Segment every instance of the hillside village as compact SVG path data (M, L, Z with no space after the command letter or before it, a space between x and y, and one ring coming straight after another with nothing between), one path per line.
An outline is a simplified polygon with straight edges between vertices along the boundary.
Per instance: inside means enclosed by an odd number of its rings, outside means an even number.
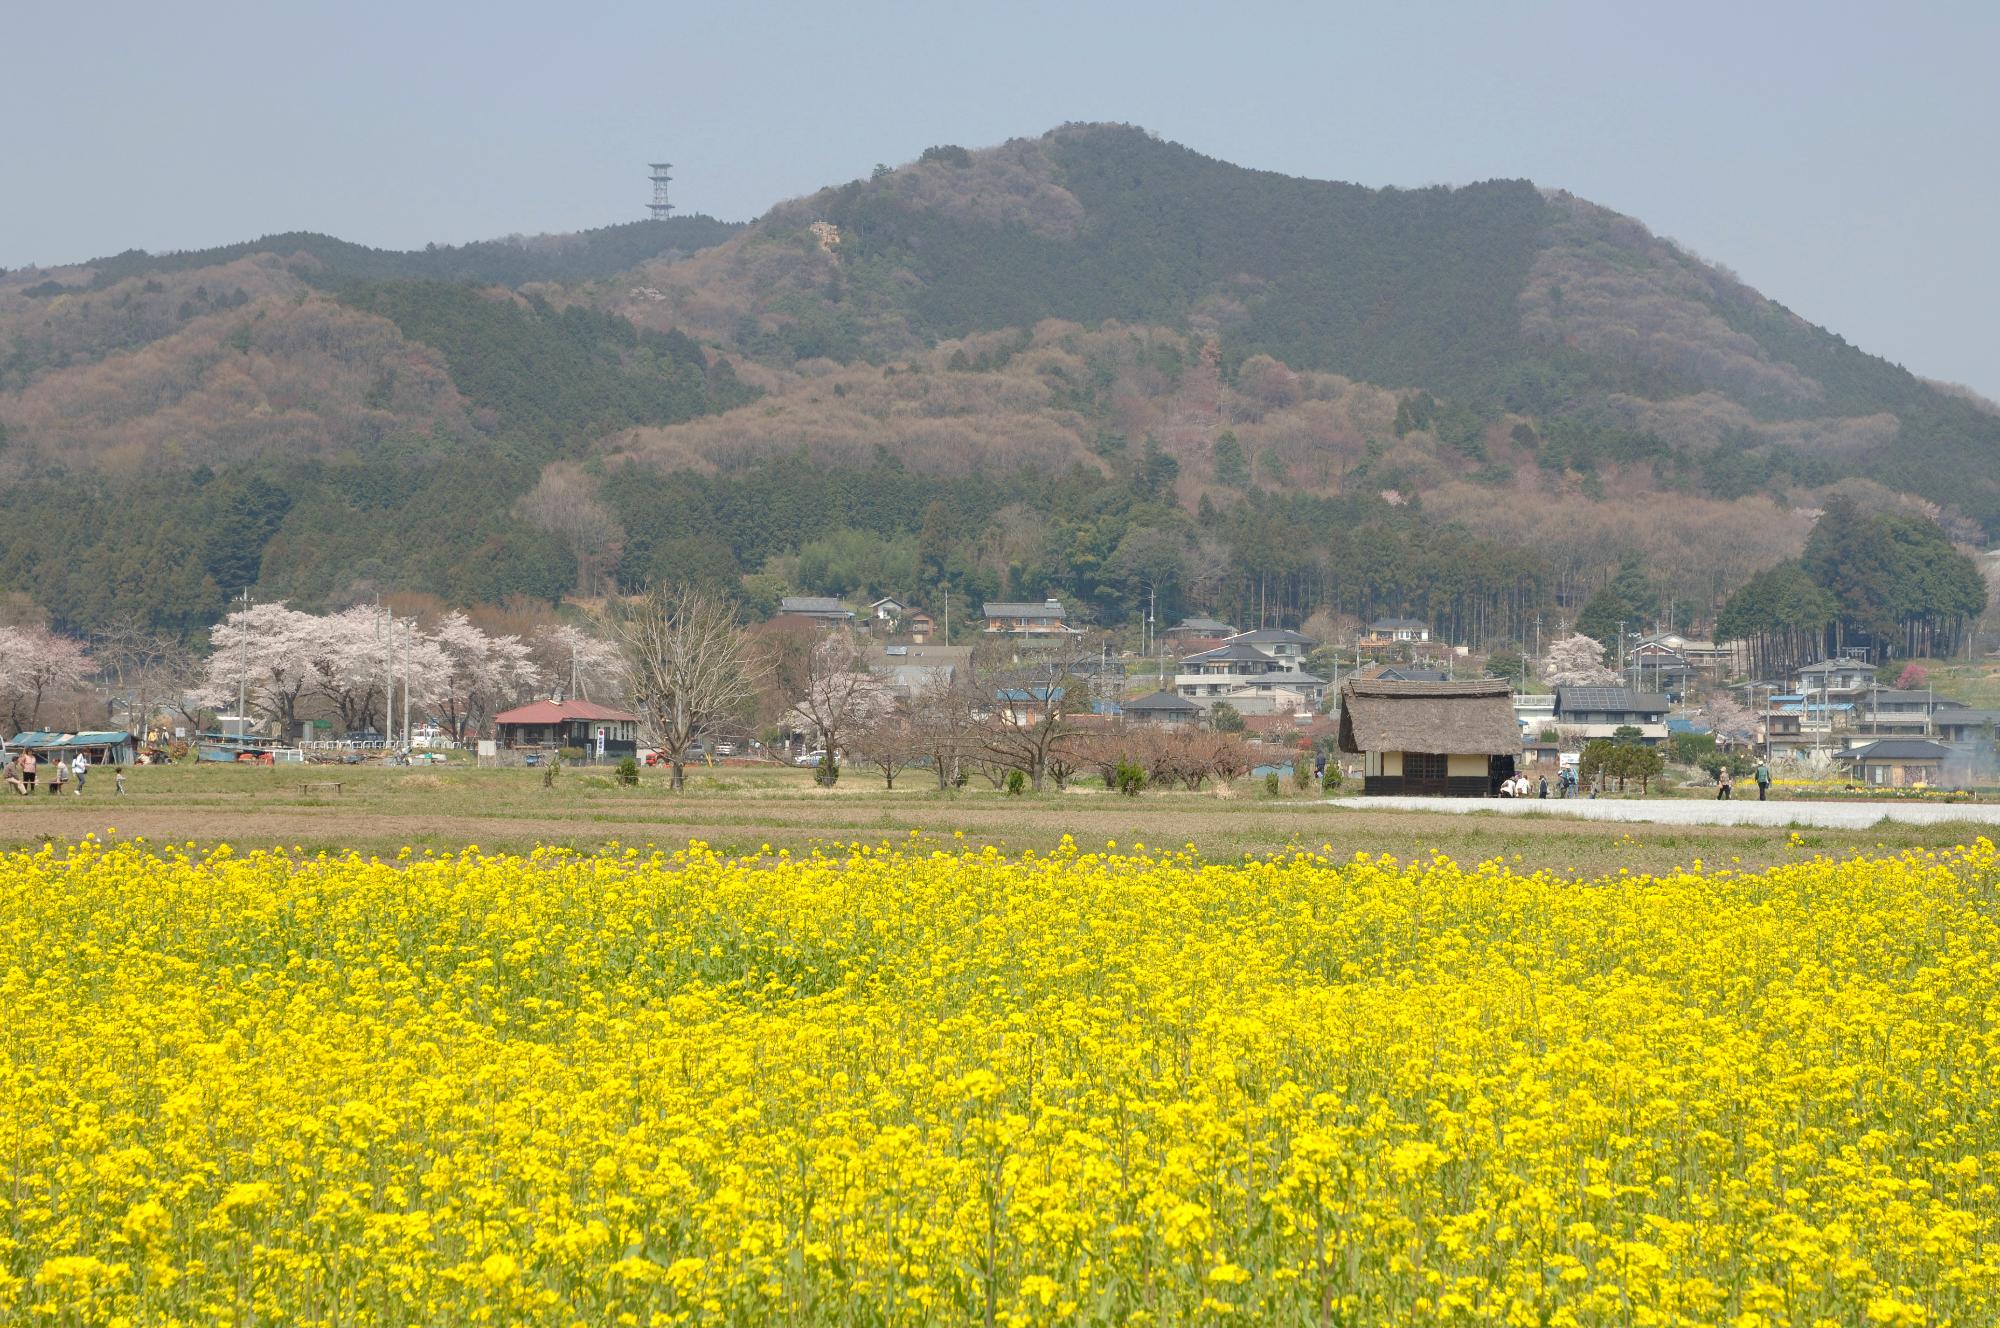
M1323 792L1559 797L1681 789L1704 795L1762 769L1784 789L1942 793L2000 786L2000 668L1989 651L1959 662L1880 659L1864 644L1761 671L1752 640L1721 641L1624 622L1608 643L1553 622L1544 654L1474 649L1428 621L1400 614L1362 620L1321 613L1297 627L1242 627L1201 614L1118 633L1080 622L1062 597L981 603L972 614L931 613L916 596L783 596L761 623L725 626L744 682L732 701L665 746L620 616L541 627L528 636L485 630L461 613L365 607L323 618L270 604L236 610L217 627L208 657L134 659L106 641L93 652L44 628L0 628L0 657L18 663L0 678L13 718L6 759L125 765L176 759L337 764L441 759L454 748L487 764L784 763L814 766L824 782L917 772L943 790L978 778L993 786L1061 787L1090 775L1193 788L1263 773Z

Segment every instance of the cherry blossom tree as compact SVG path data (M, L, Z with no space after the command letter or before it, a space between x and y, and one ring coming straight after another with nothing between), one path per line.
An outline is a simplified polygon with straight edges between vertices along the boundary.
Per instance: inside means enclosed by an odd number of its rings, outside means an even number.
M0 696L4 696L9 717L16 732L33 725L39 719L45 694L78 688L90 670L90 660L83 644L39 626L0 627Z
M240 685L249 707L277 721L288 731L296 731L300 701L319 686L322 620L276 602L233 611L209 632L213 649L198 695L203 704L234 710Z
M356 605L340 613L314 618L319 630L314 659L314 690L339 719L343 730L350 732L369 727L379 705L383 702L391 662L390 616L378 605ZM414 636L414 624L395 619L395 655L407 656ZM403 658L393 660L399 679L403 671ZM381 729L386 733L391 726L385 722Z
M516 698L539 689L545 685L547 674L533 659L528 645L514 635L491 636L470 622L464 613L453 611L441 619L429 638L443 654L446 666L435 704L438 715L460 743L485 723L488 717Z
M1603 646L1593 638L1579 633L1552 642L1542 667L1542 681L1551 686L1619 685L1621 678L1603 663Z
M593 634L571 624L561 624L538 631L530 647L534 663L567 696L584 699L608 699L625 695L629 686L627 654L618 643Z
M837 765L843 740L878 718L892 700L883 679L866 665L849 633L831 632L816 643L807 658L803 690L795 700L789 717L794 727L809 732Z
M302 706L310 701L332 713L348 733L379 724L385 733L395 730L406 695L411 709L441 712L460 738L482 709L534 686L541 676L518 637L490 638L457 613L447 614L435 633L425 633L415 618L399 617L379 605L358 605L330 615L313 615L270 603L236 611L211 631L214 647L196 695L206 705L234 708L241 677L248 706L278 722L289 733L297 730Z
M1748 740L1755 736L1759 725L1758 717L1752 710L1723 693L1709 696L1694 712L1694 717L1705 723L1717 737L1741 740Z

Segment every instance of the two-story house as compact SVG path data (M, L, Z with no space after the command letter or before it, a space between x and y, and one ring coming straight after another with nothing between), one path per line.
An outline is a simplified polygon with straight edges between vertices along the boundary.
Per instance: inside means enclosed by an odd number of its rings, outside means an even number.
M1857 736L1876 737L1921 737L1932 733L1942 715L1949 710L1963 708L1963 703L1938 696L1931 690L1901 689L1873 686L1855 702L1853 730Z
M1180 650L1215 648L1237 633L1236 628L1217 619L1199 616L1188 616L1173 626L1164 629L1158 634L1161 640Z
M1769 696L1763 713L1767 750L1773 754L1810 748L1836 747L1843 744L1833 736L1836 730L1846 731L1853 726L1854 703L1842 700L1826 701L1817 694L1779 693Z
M1245 713L1307 713L1317 708L1324 698L1326 680L1252 645L1235 642L1182 659L1175 681L1176 693L1205 707L1225 700Z
M1695 680L1697 669L1685 654L1660 640L1641 640L1628 654L1626 668L1628 680L1640 688L1676 695L1686 690Z
M1608 686L1564 686L1557 689L1553 719L1558 728L1571 731L1586 740L1611 737L1622 727L1636 728L1645 745L1659 745L1667 739L1666 714L1669 708L1668 698L1662 694L1640 693L1626 687Z
M1067 639L1082 634L1067 623L1065 610L1060 600L1049 598L1039 603L990 601L982 605L983 630L989 634L1050 641Z
M1402 617L1389 617L1370 622L1358 644L1364 648L1381 648L1400 643L1424 643L1430 641L1430 629L1428 624L1420 620Z
M1864 661L1848 658L1825 660L1794 670L1793 680L1796 692L1832 701L1857 701L1874 684L1874 669Z
M1260 628L1231 635L1224 641L1225 645L1248 645L1262 651L1291 668L1302 668L1305 656L1319 644L1313 639L1295 631L1278 628Z

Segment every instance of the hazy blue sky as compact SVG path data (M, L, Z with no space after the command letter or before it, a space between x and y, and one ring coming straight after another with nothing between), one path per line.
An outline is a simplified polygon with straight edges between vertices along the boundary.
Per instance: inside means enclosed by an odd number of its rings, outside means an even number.
M393 248L642 217L647 159L674 161L679 205L731 219L947 141L982 146L1072 120L1126 120L1231 162L1308 176L1402 186L1524 176L1637 216L1814 320L1919 372L2000 393L1991 311L2000 306L2000 262L1991 239L2000 210L2000 4L1173 4L599 3L100 3L84 6L18 0L1 11L0 265L52 264L124 249L194 247L302 228Z

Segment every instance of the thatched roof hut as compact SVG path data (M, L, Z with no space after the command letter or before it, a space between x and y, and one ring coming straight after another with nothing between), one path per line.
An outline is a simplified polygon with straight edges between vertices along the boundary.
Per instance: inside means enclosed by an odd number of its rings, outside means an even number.
M1510 686L1503 680L1421 681L1354 679L1342 685L1339 739L1340 750L1366 756L1364 792L1487 796L1512 769L1522 749L1521 731L1513 712Z

